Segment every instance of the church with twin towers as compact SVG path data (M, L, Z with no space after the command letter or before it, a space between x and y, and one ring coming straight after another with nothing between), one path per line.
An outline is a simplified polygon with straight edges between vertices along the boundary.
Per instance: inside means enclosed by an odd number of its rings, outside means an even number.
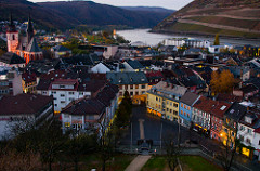
M41 60L43 59L43 55L42 51L39 47L36 39L34 29L31 20L30 14L29 13L28 20L26 34L19 33L13 21L13 18L11 13L10 19L10 23L9 27L6 32L6 36L8 49L8 52L11 52L23 57L27 65L29 62L30 61Z

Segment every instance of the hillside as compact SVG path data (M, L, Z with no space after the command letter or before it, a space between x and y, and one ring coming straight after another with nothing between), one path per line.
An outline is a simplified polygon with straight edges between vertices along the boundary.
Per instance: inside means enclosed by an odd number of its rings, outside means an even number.
M73 17L77 19L81 24L96 25L126 25L134 27L153 27L159 22L166 17L170 15L170 13L165 13L149 11L132 11L126 10L110 5L101 4L90 1L74 1L72 2L49 2L37 3L45 8L55 10Z
M95 3L91 1L75 1L67 2L69 1L51 2L34 3L23 0L0 0L0 20L8 20L10 14L12 11L14 19L20 22L24 22L28 16L29 7L30 5L32 16L32 20L39 25L50 28L51 27L61 29L69 28L74 27L80 25L96 25L100 26L109 25L124 25L132 27L154 27L158 23L171 14L171 12L161 12L149 10L145 11L134 11L122 9L115 6L103 4Z
M260 0L195 0L188 4L182 9L174 13L170 16L165 19L154 28L155 31L173 32L178 33L189 34L212 35L220 34L222 36L234 37L255 38L260 38Z
M167 13L169 15L173 13L174 12L175 12L174 10L170 10L166 9L156 6L119 6L119 8L128 10L133 11L145 11L150 12L163 13Z

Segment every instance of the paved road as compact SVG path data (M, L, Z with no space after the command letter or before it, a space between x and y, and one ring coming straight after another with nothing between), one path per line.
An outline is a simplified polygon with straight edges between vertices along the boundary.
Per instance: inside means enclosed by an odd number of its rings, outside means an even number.
M146 114L146 108L142 106L135 106L133 109L133 115L131 119L132 125L132 139L133 145L137 145L138 140L143 139L144 136L146 141L147 140L153 140L154 145L160 146L160 132L161 134L161 138L162 146L166 140L170 137L172 137L172 139L176 144L178 141L178 130L179 126L177 122L175 121L173 122L161 119L159 117L153 116L149 114ZM122 141L121 142L122 145L130 145L131 141L131 126L126 136L124 136ZM189 130L186 129L181 127L182 143L186 140L189 139Z

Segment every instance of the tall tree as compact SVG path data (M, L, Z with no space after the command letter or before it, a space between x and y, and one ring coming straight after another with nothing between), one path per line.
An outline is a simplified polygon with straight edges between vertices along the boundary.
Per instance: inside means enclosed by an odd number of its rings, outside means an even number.
M232 92L234 85L234 77L232 73L231 74L230 70L223 70L221 73L219 83L220 81L220 92L224 93L228 93Z
M220 45L219 34L217 34L213 43L215 45Z
M220 76L218 72L219 71L213 71L211 75L210 85L211 91L213 94L214 95L218 93L220 88L219 80Z

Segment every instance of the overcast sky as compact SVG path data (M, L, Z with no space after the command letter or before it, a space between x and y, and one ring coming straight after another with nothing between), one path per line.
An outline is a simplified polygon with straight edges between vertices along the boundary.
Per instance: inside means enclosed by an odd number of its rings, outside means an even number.
M119 6L141 6L139 5L146 6L160 6L169 9L178 10L182 8L183 6L192 1L193 0L92 0L92 1L100 3L109 4ZM30 0L28 1L36 2L53 1L63 1L61 0ZM68 0L64 0L66 1Z

